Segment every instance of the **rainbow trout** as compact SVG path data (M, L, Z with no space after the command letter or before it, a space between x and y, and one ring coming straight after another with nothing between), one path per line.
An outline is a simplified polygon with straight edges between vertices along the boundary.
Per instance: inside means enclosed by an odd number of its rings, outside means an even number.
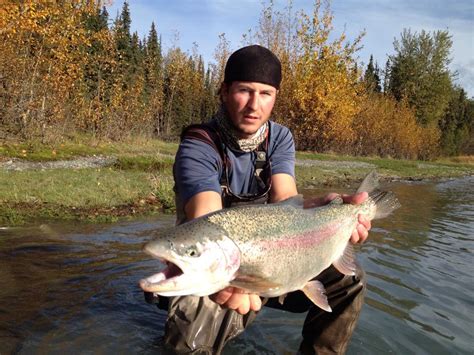
M319 308L330 311L324 287L319 281L312 279L332 264L344 275L354 275L355 269L353 249L349 241L360 214L370 219L384 218L401 205L393 193L376 190L377 182L375 173L370 173L364 180L357 192L369 191L369 198L360 205L343 204L341 199L333 200L330 204L320 207L303 209L303 198L299 195L279 203L238 207L220 210L159 233L155 239L144 245L144 251L167 265L161 272L140 281L142 290L165 296L191 295L206 296L231 286L266 297L282 297L289 292L301 289Z

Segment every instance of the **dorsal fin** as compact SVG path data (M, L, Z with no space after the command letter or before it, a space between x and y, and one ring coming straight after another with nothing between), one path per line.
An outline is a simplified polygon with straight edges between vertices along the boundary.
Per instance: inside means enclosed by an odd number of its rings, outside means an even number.
M373 191L378 187L379 183L378 175L377 174L375 170L371 172L366 176L357 190L357 193L364 192L365 192L369 193Z

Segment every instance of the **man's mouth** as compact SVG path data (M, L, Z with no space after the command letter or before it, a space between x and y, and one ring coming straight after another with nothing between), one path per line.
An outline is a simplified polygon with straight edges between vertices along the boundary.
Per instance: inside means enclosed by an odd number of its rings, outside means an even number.
M258 116L250 115L244 115L244 118L250 120L257 120L258 118Z

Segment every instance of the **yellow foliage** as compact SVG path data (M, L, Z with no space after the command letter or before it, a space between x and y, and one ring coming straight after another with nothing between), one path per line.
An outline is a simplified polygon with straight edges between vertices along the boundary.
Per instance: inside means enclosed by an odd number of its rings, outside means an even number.
M88 29L86 18L96 18L101 1L81 0L56 1L44 0L27 1L3 0L0 10L0 100L1 134L21 136L26 139L37 137L47 139L50 132L60 137L78 129L89 132L100 138L120 139L131 134L153 133L169 138L187 124L205 120L217 103L215 88L222 81L225 64L230 52L226 35L221 33L215 55L216 64L211 66L208 74L195 46L191 54L173 46L164 57L156 51L147 52L146 46L128 55L117 47L118 28ZM355 57L363 34L348 43L345 34L334 35L329 1L315 0L312 14L301 13L293 14L291 0L285 13L275 11L272 0L265 5L257 30L244 36L246 43L260 43L275 52L282 62L283 79L274 113L274 119L288 126L293 132L298 149L412 158L429 158L437 154L440 133L437 127L421 127L417 125L414 113L404 101L399 103L390 97L367 93L364 84L360 83Z
M291 10L286 14L275 12L272 3L264 9L255 40L267 45L280 56L282 63L283 79L274 118L292 128L298 148L323 151L338 148L344 149L356 139L352 127L353 119L360 109L360 101L364 89L358 82L358 74L353 56L361 39L362 35L355 39L353 43L345 43L345 33L331 41L333 17L329 9L329 3L325 2L324 10L321 1L316 1L311 17L302 11L297 15L298 23L294 22ZM286 37L282 36L281 32L286 33ZM275 32L280 34L275 38ZM268 40L273 37L275 41Z
M368 155L387 156L397 158L420 159L427 159L436 155L440 137L439 130L435 127L428 127L422 126L417 123L414 111L406 101L398 102L392 97L381 94L374 94L367 96L362 105L362 109L355 119L353 128L357 134L357 138L354 143L354 147L353 152L361 155Z
M39 134L44 137L49 127L54 124L65 121L67 117L67 104L75 95L79 80L82 78L82 67L86 60L83 49L89 46L90 42L82 22L83 15L95 11L97 5L92 1L74 1L56 2L44 0L18 2L11 0L5 0L0 13L0 22L1 26L0 39L2 43L0 50L0 75L4 80L8 97L4 101L4 117L10 119L11 130L19 130L26 138Z

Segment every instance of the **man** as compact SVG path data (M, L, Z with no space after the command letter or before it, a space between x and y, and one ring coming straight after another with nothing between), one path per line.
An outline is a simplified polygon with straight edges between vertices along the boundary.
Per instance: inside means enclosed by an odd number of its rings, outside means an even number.
M174 170L178 223L182 223L220 209L243 203L270 203L284 200L297 194L294 169L295 155L294 141L288 128L269 120L274 106L281 80L281 64L277 57L265 47L254 45L239 49L230 56L225 69L225 77L220 91L222 108L208 124L192 126L183 132L182 139L175 161ZM229 287L209 297L194 297L190 296L170 298L165 336L165 342L178 352L219 353L227 341L240 333L253 319L262 306L262 300L257 294L248 294L237 288ZM298 312L305 312L309 310L303 331L303 342L300 348L301 353L333 353L344 352L358 316L363 300L362 270L359 270L358 277L345 277L331 267L320 275L315 275L326 286L333 313L325 312L317 308L300 291L289 293L282 306L273 299L263 300L268 306ZM366 238L371 223L361 219L351 238L353 242L363 242ZM305 207L311 207L326 204L338 194L330 194L326 197L305 201ZM367 193L342 197L345 203L360 203L367 198ZM166 302L160 298L162 308Z

